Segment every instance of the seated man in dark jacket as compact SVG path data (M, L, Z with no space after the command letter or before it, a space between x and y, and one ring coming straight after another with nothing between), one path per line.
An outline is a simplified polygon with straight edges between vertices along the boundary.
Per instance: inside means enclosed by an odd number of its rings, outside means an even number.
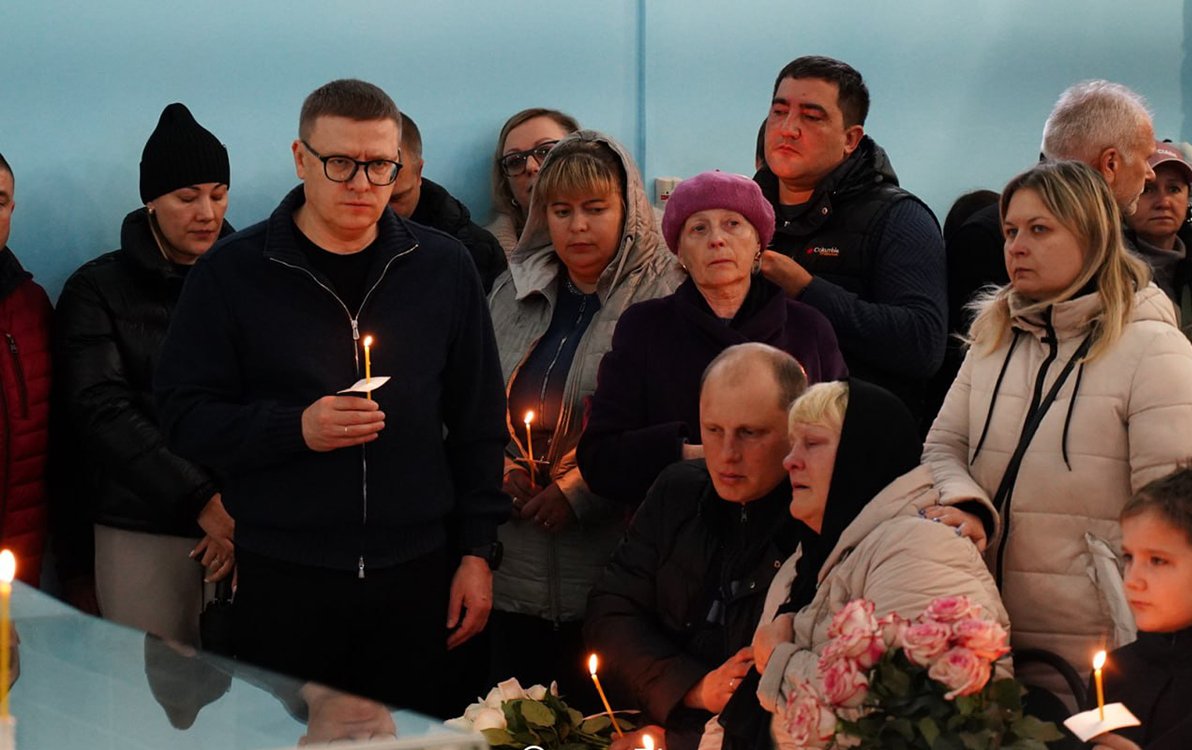
M589 646L606 657L610 680L633 694L649 721L665 725L664 746L673 750L695 749L707 719L722 708L752 666L751 639L763 607L765 592L779 565L796 547L797 528L788 511L792 492L781 464L788 449L786 410L807 385L801 365L787 353L761 343L745 343L725 349L706 369L700 397L701 436L707 459L676 463L663 472L648 494L610 564L590 596L584 633Z
M463 244L471 256L481 277L485 293L490 291L494 280L507 266L506 256L496 237L472 221L467 207L441 186L422 176L423 162L421 134L415 122L403 112L401 116L401 156L403 165L395 182L389 205L399 216L452 235Z

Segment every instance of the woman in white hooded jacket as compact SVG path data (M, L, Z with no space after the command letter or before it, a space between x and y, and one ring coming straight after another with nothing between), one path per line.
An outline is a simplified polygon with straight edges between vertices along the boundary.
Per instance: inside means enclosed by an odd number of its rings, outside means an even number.
M1179 331L1171 304L1150 279L1148 267L1124 248L1119 213L1104 179L1083 163L1043 163L1010 181L1000 198L1009 284L983 297L969 335L970 350L927 438L924 455L943 501L989 500L999 513L1000 525L985 552L1012 621L1012 646L1042 648L1058 653L1079 671L1085 671L1095 650L1116 648L1132 637L1132 619L1113 592L1121 590L1114 557L1120 554L1119 512L1132 493L1192 457L1192 347ZM1059 681L1024 676L1059 693L1067 692Z
M499 529L505 557L494 577L494 609L490 620L493 681L516 676L525 684L556 679L571 702L595 710L599 704L584 667L581 629L588 594L624 532L628 515L625 505L593 493L576 465L575 451L584 423L585 403L595 389L598 368L622 312L633 303L669 295L684 276L663 242L636 166L623 146L597 131L581 130L562 139L545 158L533 192L528 222L506 272L494 282L490 305L507 390L510 443L506 455L505 489L513 501L513 517ZM532 454L534 471L528 471L526 456Z

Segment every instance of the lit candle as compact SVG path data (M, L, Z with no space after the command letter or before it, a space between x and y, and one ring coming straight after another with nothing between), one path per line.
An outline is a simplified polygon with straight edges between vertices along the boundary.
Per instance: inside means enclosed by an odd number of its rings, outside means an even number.
M373 342L373 337L371 335L364 337L363 342L365 365L365 376L366 384L371 378L371 366L370 349ZM366 393L366 398L371 400L371 390Z
M1099 718L1100 722L1105 720L1104 707L1104 697L1102 672L1106 659L1106 651L1098 651L1093 660L1094 674L1098 702Z
M612 725L618 737L623 737L623 733L618 724L597 675L597 670L598 662L597 655L594 653L590 655L588 663L589 672L608 715Z
M15 575L16 561L12 552L6 549L0 552L0 718L9 718L10 652L10 602L13 579Z
M648 734L643 735L643 746L642 750L655 750L655 746L653 738Z
M535 414L532 410L526 412L523 419L525 427L527 447L527 459L531 482L531 488L535 487L536 483L536 467L532 443L532 432L531 427Z

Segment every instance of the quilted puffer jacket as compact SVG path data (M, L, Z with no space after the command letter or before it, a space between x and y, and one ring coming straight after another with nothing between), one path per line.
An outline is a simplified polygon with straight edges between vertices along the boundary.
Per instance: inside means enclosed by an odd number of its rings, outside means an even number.
M46 293L21 266L12 251L6 247L0 250L0 353L0 543L14 552L18 560L17 577L32 585L38 585L47 523L47 497L46 474L51 363L49 354L50 344L51 304Z

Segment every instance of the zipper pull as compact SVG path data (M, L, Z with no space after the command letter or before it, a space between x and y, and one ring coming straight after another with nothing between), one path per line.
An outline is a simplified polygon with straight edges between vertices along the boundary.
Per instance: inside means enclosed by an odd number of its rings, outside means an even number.
M353 317L354 318L350 318L351 322L352 332L354 341L358 341L360 338L358 327L358 323L357 319Z
M365 579L365 565L363 556L361 555L358 560L358 579Z
M10 352L14 355L18 355L18 347L14 336L9 333L5 334Z

